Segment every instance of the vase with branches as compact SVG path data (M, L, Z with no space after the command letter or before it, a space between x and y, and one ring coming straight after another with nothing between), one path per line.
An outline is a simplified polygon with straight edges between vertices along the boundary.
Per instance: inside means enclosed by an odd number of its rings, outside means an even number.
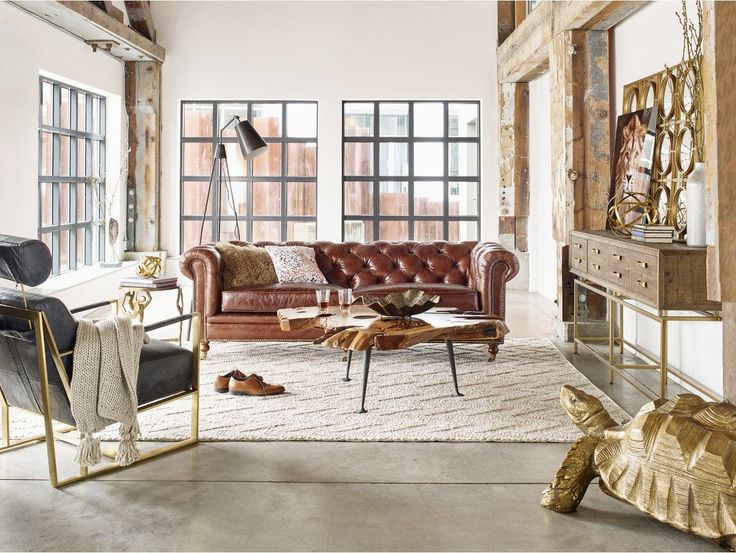
M682 60L676 72L681 92L682 126L691 128L692 144L691 155L695 156L691 171L687 176L687 183L685 192L687 225L686 240L688 245L698 247L706 246L706 196L704 134L704 81L702 71L703 47L703 9L701 0L695 0L696 13L693 18L689 12L686 0L682 0L681 11L675 13L682 30L683 37Z
M120 183L127 180L128 159L129 149L126 144L121 151L119 166L119 173L116 179L110 179L109 173L103 177L94 177L91 183L94 211L100 215L101 219L100 223L103 227L103 233L110 251L111 262L102 261L103 265L110 267L121 266L121 261L117 251L117 245L120 234L120 226L115 214L116 201L119 201L118 194ZM113 189L102 191L102 185L112 182Z
M686 0L682 0L681 11L675 13L682 29L683 37L682 60L679 68L681 85L683 89L683 98L686 90L690 91L694 119L693 123L693 149L696 155L696 161L704 162L703 120L704 84L702 73L703 35L703 9L701 0L695 0L696 12L694 18L689 15Z

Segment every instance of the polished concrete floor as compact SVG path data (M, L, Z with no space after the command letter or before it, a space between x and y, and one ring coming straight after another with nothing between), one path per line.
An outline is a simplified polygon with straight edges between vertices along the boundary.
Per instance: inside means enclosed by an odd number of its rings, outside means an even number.
M549 551L689 551L718 549L711 544L668 527L607 496L593 484L576 514L558 515L539 507L540 495L567 451L567 444L424 443L213 442L201 444L158 460L60 490L51 489L47 481L43 444L0 456L0 550L273 550L392 551L403 550L450 551L504 550ZM510 330L517 336L553 336L555 306L534 295L512 291L507 302ZM571 345L554 340L561 350L583 373L631 413L646 400L626 383L608 384L606 370L589 355L572 355ZM71 471L71 447L59 445L64 470Z

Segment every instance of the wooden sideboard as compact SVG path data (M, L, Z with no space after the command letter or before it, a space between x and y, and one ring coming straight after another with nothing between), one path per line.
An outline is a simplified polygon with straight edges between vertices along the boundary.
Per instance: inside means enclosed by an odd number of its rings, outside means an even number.
M658 396L627 372L632 369L659 369L660 376L659 397L666 397L668 373L673 375L710 398L719 399L713 392L704 388L681 371L668 367L668 323L675 321L699 322L720 320L721 304L707 299L706 269L706 249L690 247L679 243L666 244L646 243L615 235L610 231L573 231L570 236L569 257L569 268L574 277L574 316L573 333L575 354L581 344L609 366L609 380L613 383L613 374L618 373L648 397ZM656 356L624 338L623 331L623 308L629 309L660 324L660 346L656 363L628 363L624 361L624 345L642 357L652 359ZM607 298L609 335L606 339L579 336L578 305L581 288ZM608 350L607 357L591 344L599 344L607 340Z
M571 272L603 287L628 296L656 309L693 311L708 310L720 310L720 303L707 300L706 267L706 249L689 247L680 243L666 244L656 244L640 242L617 236L609 231L573 231L571 235L569 259Z

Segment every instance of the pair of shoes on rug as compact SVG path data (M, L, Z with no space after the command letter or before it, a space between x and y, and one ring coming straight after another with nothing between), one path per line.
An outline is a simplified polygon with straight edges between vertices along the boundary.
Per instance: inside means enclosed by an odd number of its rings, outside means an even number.
M256 374L246 375L238 370L233 370L226 374L215 378L214 387L215 391L219 393L225 393L229 392L234 395L264 396L277 395L282 394L285 390L284 386L265 383L262 377Z

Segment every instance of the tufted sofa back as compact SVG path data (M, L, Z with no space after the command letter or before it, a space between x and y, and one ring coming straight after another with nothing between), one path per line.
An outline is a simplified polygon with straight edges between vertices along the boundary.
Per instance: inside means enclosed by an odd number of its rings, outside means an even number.
M419 283L437 283L469 285L470 279L471 253L477 241L457 242L436 241L432 242L395 242L379 241L367 244L356 242L333 243L324 242L288 242L284 243L264 242L255 242L255 246L278 245L288 245L307 246L315 249L317 263L329 283L343 287L358 288L365 286L381 284ZM246 244L242 242L231 242L240 245Z

